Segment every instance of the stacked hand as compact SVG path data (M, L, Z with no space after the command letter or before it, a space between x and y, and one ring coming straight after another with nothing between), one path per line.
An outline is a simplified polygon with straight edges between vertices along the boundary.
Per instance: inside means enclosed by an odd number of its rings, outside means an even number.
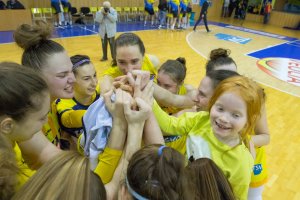
M111 102L111 97L113 90L105 94L104 97L106 105L110 113L115 117L121 117L121 115L125 116L128 123L133 123L144 122L148 118L151 108L153 101L153 94L154 90L153 83L150 79L150 75L149 72L139 71L141 70L136 70L132 72L134 73L129 73L126 75L118 77L114 80L113 85L115 88L116 99L115 102Z

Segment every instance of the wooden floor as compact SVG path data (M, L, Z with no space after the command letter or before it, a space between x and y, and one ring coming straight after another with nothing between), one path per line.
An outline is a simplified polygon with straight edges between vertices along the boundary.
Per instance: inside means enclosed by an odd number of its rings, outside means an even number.
M262 85L265 89L267 94L267 112L269 125L271 136L271 143L267 148L269 171L269 181L266 185L264 193L264 199L269 200L280 199L293 200L300 199L300 170L298 167L300 164L300 98L291 95L269 87ZM205 65L206 61L205 57L211 49L212 49L224 43L212 42L210 40L211 35L206 33L203 27L199 27L199 31L195 33L191 33L191 30L181 31L154 30L137 32L144 42L146 47L146 53L157 55L162 63L169 58L174 59L180 56L186 58L188 70L186 82L197 87L205 72ZM67 50L69 55L80 54L86 54L90 56L97 69L99 74L109 66L109 62L103 63L99 61L101 55L100 38L96 35L91 36L57 39ZM250 75L254 73L258 73L252 78L258 78L260 82L269 81L273 78L264 74L261 77L256 77L261 73L258 68L252 67L251 71L248 70L249 66L242 64L253 61L245 60L244 50L236 49L232 46L233 56L238 64L239 72ZM4 44L0 46L0 61L13 61L20 62L20 59L22 51L14 44ZM290 31L275 27L250 23L244 23L243 26L246 27L293 37L300 38L300 31ZM190 35L193 34L194 40L190 38L192 42L197 41L201 38L201 43L192 44L194 51L188 43ZM277 42L276 40L266 38L263 44L256 45L271 45ZM221 27L212 26L213 32ZM232 21L233 24L240 25L240 21ZM295 92L299 92L300 87L294 87ZM259 36L254 40L260 40ZM200 51L204 56L199 55Z

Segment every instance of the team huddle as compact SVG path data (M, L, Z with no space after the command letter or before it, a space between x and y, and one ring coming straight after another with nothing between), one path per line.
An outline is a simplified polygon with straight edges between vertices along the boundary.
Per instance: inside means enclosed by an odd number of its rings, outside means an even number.
M263 88L254 81L238 73L236 64L230 56L230 50L220 48L212 50L206 66L202 66L206 71L205 77L199 81L199 88L184 83L188 62L183 56L174 60L170 59L161 64L155 55L148 54L141 38L134 33L122 33L115 40L112 55L114 55L112 65L98 79L95 67L88 55L74 55L70 57L62 45L50 39L52 29L44 22L39 21L34 25L22 25L13 33L16 44L23 49L21 64L6 62L0 63L0 103L1 107L0 146L0 193L1 199L177 199L261 199L263 187L267 180L266 157L264 147L270 140L266 116L265 103L266 96Z

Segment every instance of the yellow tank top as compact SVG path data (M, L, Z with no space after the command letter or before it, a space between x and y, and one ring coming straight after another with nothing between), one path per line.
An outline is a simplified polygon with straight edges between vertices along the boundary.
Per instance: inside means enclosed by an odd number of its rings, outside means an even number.
M22 157L22 154L20 149L17 143L15 143L14 147L14 151L16 155L17 165L19 168L20 169L20 173L18 175L18 183L16 187L17 190L21 188L26 182L35 172L35 170L31 170L25 162Z

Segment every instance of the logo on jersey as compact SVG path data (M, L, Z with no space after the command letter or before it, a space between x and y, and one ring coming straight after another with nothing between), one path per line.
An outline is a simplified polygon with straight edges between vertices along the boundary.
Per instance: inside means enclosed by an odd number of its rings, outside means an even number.
M261 70L270 75L278 79L297 86L300 86L300 60L287 58L265 58L257 61L257 65Z
M256 164L255 166L254 164L253 171L254 175L258 175L262 172L263 168L262 170L262 165L260 164Z

